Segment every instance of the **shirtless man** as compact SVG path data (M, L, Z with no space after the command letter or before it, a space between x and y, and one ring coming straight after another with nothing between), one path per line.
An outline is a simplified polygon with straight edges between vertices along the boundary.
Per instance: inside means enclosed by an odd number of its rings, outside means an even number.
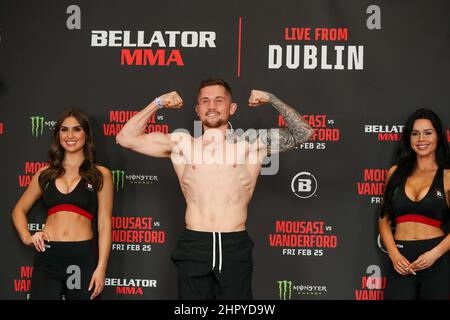
M154 133L144 134L148 119L160 108L181 108L183 104L181 97L175 92L165 94L157 98L141 111L129 120L117 136L117 142L122 146L152 157L166 157L171 159L187 204L185 216L186 229L179 239L172 257L178 271L178 295L180 299L252 299L251 282L253 268L252 255L253 243L246 231L247 209L250 200L265 157L272 154L293 149L309 139L314 131L303 119L299 113L270 93L253 89L249 101L249 106L254 107L269 103L283 116L287 124L287 128L254 131L255 134L230 137L227 133L228 119L236 112L237 106L232 100L232 92L228 84L221 79L208 79L200 84L195 110L203 126L203 135L196 138L187 133L177 132L170 134Z

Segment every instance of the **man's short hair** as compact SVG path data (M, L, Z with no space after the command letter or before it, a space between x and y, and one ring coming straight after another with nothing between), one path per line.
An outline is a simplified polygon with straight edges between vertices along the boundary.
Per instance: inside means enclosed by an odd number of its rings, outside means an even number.
M232 92L231 88L227 82L220 78L209 78L205 80L201 82L201 83L198 90L198 94L200 94L200 90L205 87L210 86L219 85L224 87L228 95L229 93L231 99L232 97Z

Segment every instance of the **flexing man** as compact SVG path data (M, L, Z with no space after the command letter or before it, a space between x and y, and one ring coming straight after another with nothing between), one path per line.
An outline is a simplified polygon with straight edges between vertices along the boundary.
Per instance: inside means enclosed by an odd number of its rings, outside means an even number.
M178 295L180 299L252 299L251 283L253 267L252 256L253 242L246 232L247 208L254 191L256 182L261 170L263 158L272 154L293 149L309 139L313 131L296 110L286 104L270 93L252 89L248 106L254 107L269 103L282 115L288 128L251 131L252 134L230 135L228 129L228 119L236 112L237 106L232 100L232 91L228 84L221 79L209 79L201 83L195 109L203 127L203 135L196 138L185 132L177 132L166 134L154 132L145 134L145 130L148 119L160 108L181 108L183 104L181 97L175 92L165 94L157 98L141 111L129 120L117 136L117 142L122 146L152 157L166 157L171 159L187 204L185 215L186 229L179 239L177 247L171 257L178 269Z

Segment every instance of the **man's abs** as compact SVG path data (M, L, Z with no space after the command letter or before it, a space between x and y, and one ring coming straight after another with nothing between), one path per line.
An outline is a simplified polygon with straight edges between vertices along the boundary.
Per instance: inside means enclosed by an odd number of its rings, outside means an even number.
M186 227L191 230L202 231L232 232L245 230L247 218L247 207L253 193L256 179L249 171L246 165L187 165L180 180L180 184L187 203L186 216Z

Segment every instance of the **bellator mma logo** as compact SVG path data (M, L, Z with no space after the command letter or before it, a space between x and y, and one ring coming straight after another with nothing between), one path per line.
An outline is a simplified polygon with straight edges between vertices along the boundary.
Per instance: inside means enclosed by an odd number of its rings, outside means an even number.
M293 178L291 182L291 189L294 194L298 197L302 199L306 199L311 197L315 195L317 190L318 185L317 180L315 176L309 172L301 172L296 174Z
M185 65L181 52L178 48L216 48L216 33L212 31L157 31L149 32L141 30L137 31L123 30L124 31L102 30L91 30L91 47L116 47L121 48L120 61L121 65L126 66L176 66L181 67Z
M404 125L380 125L376 124L378 125L364 125L364 132L367 134L373 134L377 136L377 140L380 141L398 141L401 139L404 127Z
M314 130L313 134L309 141L305 142L299 146L300 149L311 150L311 149L320 150L325 150L328 142L338 142L340 139L340 129L334 128L335 124L335 119L328 119L326 114L318 114L316 115L303 115L302 117ZM278 117L278 127L288 127L283 117L280 114Z
M129 119L135 115L140 111L120 110L109 110L109 122L103 123L103 132L104 136L116 136L121 130ZM146 126L145 133L158 132L168 134L170 127L166 124L160 122L164 120L164 115L158 115L157 116L155 112L148 121Z
M144 288L157 288L157 280L153 279L136 279L114 278L105 278L105 287L114 287L116 295L144 295Z

